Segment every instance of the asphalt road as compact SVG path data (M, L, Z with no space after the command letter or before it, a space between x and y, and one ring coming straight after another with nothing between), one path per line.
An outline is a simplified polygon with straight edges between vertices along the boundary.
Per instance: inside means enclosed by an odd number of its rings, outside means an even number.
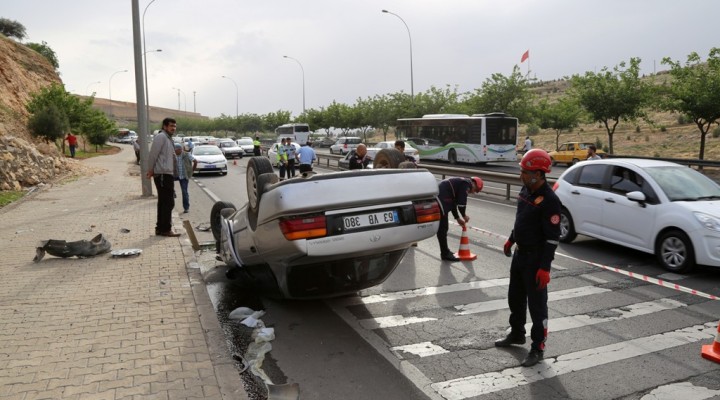
M226 319L227 314L240 305L265 310L264 324L275 328L275 338L261 368L273 384L299 384L300 399L386 399L547 398L602 399L720 398L720 365L699 357L702 345L711 344L717 331L720 302L648 282L655 278L716 296L720 296L720 269L702 268L690 275L668 274L657 265L653 256L584 237L558 247L551 284L549 334L544 362L528 370L518 367L529 346L519 346L506 350L495 349L492 341L504 335L508 316L506 297L509 262L500 249L514 222L515 204L479 196L469 203L471 251L479 256L475 262L441 263L436 240L428 239L408 251L400 266L383 284L350 297L317 301L277 301L264 298L240 279L227 280L224 266L210 253L201 256L205 278L232 350L242 352L251 340L248 329ZM213 196L240 205L246 201L244 168L247 158L230 167L228 176L199 176L191 186L191 213L188 217L196 227L208 223ZM266 399L263 381L247 372L242 374L254 398ZM461 229L451 225L450 244L458 247ZM200 240L211 240L208 232L200 232ZM602 266L627 272L612 272Z

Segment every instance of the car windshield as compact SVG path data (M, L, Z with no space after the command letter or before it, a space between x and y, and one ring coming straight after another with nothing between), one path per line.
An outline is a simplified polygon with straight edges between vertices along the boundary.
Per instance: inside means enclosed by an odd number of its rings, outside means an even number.
M221 151L218 147L214 146L208 146L206 147L195 147L193 153L193 155L219 155L223 153Z
M238 139L238 144L241 145L253 145L253 140L251 139L240 139L239 141Z
M672 166L670 167L657 167L645 168L645 171L653 177L662 190L671 201L693 201L720 198L720 185L704 175L691 168L680 166Z
M233 142L220 142L219 145L221 147L233 147L237 145Z

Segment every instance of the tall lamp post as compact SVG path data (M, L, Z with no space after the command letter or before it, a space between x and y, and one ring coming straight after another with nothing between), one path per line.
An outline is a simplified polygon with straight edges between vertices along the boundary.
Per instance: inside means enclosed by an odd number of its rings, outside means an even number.
M382 10L383 13L387 13L395 16L401 20L405 26L407 30L409 39L410 49L410 69L411 89L411 98L414 99L413 68L412 45L412 40L409 27L408 26L404 20L398 15L387 10Z
M238 107L239 91L237 83L231 78L227 76L223 76L221 77L229 80L232 81L235 86L236 90L236 119L238 116Z
M303 115L305 112L305 78L303 65L301 64L299 60L295 59L295 58L285 55L282 57L293 60L300 66L302 73L302 85L303 105Z
M88 85L86 89L86 94L89 95L89 90L90 86L91 86L95 84L99 84L102 82L100 81L95 81L97 82L93 82L89 84Z
M115 75L119 73L128 72L127 68L126 70L117 71L112 74L111 75L109 79L109 100L112 101L111 90L111 86L112 80Z
M185 104L185 112L187 112L187 101L185 93L181 89L173 87L172 89L177 90L178 92L178 110L180 110L180 93L182 93L184 98Z
M150 123L150 110L149 99L147 79L147 53L158 52L162 52L162 49L156 49L154 50L144 51L143 54L144 79L145 83L145 96L148 124ZM144 41L144 34L143 39Z

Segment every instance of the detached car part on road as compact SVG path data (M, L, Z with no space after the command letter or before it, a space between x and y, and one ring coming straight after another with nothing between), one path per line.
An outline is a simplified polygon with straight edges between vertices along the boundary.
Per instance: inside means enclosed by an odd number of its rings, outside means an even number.
M382 283L394 270L412 244L436 235L442 211L437 200L437 182L431 173L423 169L383 169L334 172L290 179L278 183L271 164L265 157L254 157L248 162L247 173L248 203L237 210L231 202L217 201L211 212L211 224L221 258L229 266L243 269L262 284L274 297L295 298L319 298L346 295Z

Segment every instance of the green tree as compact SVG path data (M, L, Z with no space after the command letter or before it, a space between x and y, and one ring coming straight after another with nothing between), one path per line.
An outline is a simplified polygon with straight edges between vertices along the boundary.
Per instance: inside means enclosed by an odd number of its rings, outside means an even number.
M483 83L481 89L475 89L475 93L470 93L463 103L462 110L467 114L499 112L504 112L518 118L522 121L530 118L531 114L533 95L529 89L529 82L522 74L519 67L515 65L510 76L507 77L499 73L495 73Z
M711 48L707 63L702 63L698 54L694 52L689 55L684 66L679 63L668 58L663 58L662 63L671 66L670 74L673 79L669 81L669 87L666 88L663 106L666 110L675 111L687 116L697 125L701 135L699 155L699 160L704 158L706 137L712 125L720 120L720 48Z
M563 97L554 103L550 103L545 99L541 100L534 110L534 122L543 129L552 129L556 131L556 150L559 146L559 138L561 130L568 130L577 126L580 121L582 110L578 104L571 98L567 97Z
M45 104L31 115L28 121L28 128L33 136L43 138L48 143L58 139L62 139L69 126L67 116L54 104Z
M26 36L26 28L20 23L16 21L5 18L0 18L0 32L7 37L13 37L19 40L23 40Z
M35 43L27 43L26 46L34 50L39 53L48 60L53 67L57 70L59 67L59 62L56 53L48 45L44 40L41 44Z
M427 114L446 114L459 113L461 109L459 100L460 96L457 91L457 87L451 88L448 84L444 89L440 89L432 85L429 90L416 94L414 101L414 111L416 116L420 117Z
M89 109L81 125L81 132L86 139L92 144L95 145L95 149L97 153L99 145L104 145L112 134L116 132L116 126L114 122L109 120L102 111L95 109Z
M51 104L55 105L59 111L65 115L69 123L69 127L70 131L81 132L81 125L92 108L93 99L92 97L82 100L66 91L62 85L54 83L49 86L44 87L38 92L31 95L31 98L26 107L29 113L33 114Z
M570 78L571 85L570 93L587 112L593 121L602 123L608 132L609 152L613 154L613 135L620 120L627 121L634 121L639 118L645 118L644 109L649 105L651 90L649 84L640 79L640 58L631 58L627 67L625 62L621 62L619 66L615 66L612 71L605 67L598 73L586 72L584 76L575 75Z

